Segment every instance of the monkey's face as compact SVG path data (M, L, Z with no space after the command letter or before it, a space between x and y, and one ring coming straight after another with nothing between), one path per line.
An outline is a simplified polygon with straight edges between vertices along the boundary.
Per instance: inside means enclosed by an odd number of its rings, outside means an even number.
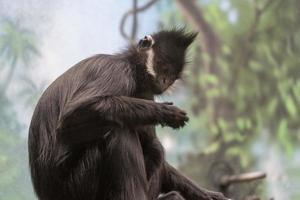
M139 42L138 47L141 50L146 52L147 57L146 64L147 72L152 76L153 80L152 89L154 94L160 94L167 90L176 80L180 78L185 64L186 63L185 56L188 46L192 43L195 38L197 34L195 33L186 33L182 30L162 31L155 34L146 36Z

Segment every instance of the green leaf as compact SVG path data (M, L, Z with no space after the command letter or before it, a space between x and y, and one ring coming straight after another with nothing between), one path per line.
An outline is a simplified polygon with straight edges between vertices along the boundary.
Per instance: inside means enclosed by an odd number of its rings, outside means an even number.
M226 152L227 155L234 156L239 156L241 153L241 149L239 147L233 146L235 147L230 147Z
M245 127L245 122L244 118L240 117L238 119L237 117L236 123L237 127L241 130L243 130Z
M241 142L245 140L246 138L246 137L242 135L238 132L234 132L232 133L226 133L222 136L224 136L224 141L227 142L236 141Z
M270 100L267 106L267 109L268 113L272 115L272 113L273 115L278 105L278 99L276 98L274 98Z
M201 82L199 83L205 85L210 84L214 85L218 84L218 80L217 76L214 76L216 75L206 73L206 74L201 75L199 81Z
M218 125L223 131L227 129L228 128L228 124L223 118L219 118L218 121Z
M287 155L291 156L293 153L294 152L290 137L289 138L288 129L288 123L287 119L282 119L279 124L277 135L278 139L280 143L283 147L284 148Z
M300 102L300 81L298 80L294 86L293 85L292 90L293 94L298 102Z
M287 110L290 115L290 116L295 117L297 114L297 108L294 102L294 101L290 95L287 95L284 100L285 101L285 105Z
M219 142L214 142L208 146L204 151L204 153L208 154L213 153L215 153L220 147L220 146Z

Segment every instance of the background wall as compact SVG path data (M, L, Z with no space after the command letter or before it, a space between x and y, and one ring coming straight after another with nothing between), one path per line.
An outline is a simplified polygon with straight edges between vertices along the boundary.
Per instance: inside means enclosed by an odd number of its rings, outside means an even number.
M193 0L189 1L177 0L158 0L151 6L138 14L136 27L129 16L124 27L129 36L134 25L136 29L136 39L161 29L177 26L185 26L189 29L198 31L199 35L188 54L190 62L186 68L183 80L177 82L174 88L165 95L157 98L158 101L172 101L180 107L188 111L191 120L185 128L178 131L157 127L158 134L166 149L167 157L170 162L201 185L216 190L221 190L219 178L226 175L255 171L267 172L267 178L240 184L233 184L222 191L234 199L254 199L255 196L264 199L300 199L300 181L300 122L300 66L300 2L296 0L285 1L281 0ZM119 28L123 14L132 8L134 1L108 0L93 0L79 1L55 0L51 1L27 0L6 1L0 0L0 200L35 199L32 189L28 169L27 140L28 128L35 104L45 88L61 74L80 60L97 53L115 54L130 42L121 36ZM150 1L139 0L138 8Z

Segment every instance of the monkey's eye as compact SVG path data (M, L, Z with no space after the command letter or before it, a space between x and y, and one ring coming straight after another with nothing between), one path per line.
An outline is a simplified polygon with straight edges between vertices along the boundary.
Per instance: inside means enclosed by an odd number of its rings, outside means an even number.
M163 67L165 68L162 68L162 72L164 73L168 73L169 69L167 67Z
M143 40L140 40L138 44L139 48L149 48L151 45L151 41L145 39L141 39Z
M159 62L157 63L161 70L161 72L165 73L168 72L169 68L170 67L166 64L162 62Z

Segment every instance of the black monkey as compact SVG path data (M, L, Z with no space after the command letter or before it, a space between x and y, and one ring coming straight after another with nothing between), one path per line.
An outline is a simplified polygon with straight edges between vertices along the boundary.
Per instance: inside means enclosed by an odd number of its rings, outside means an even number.
M71 68L51 84L39 100L32 118L29 133L29 157L32 180L36 194L40 200L173 200L226 199L222 194L208 191L197 186L164 161L163 149L155 134L154 125L159 124L176 128L183 127L188 119L185 112L169 103L158 103L154 101L154 95L163 93L173 82L179 78L185 63L185 51L197 35L193 33L187 33L183 30L162 31L152 35L146 36L135 46L131 46L122 53L114 55L96 55L80 62Z

